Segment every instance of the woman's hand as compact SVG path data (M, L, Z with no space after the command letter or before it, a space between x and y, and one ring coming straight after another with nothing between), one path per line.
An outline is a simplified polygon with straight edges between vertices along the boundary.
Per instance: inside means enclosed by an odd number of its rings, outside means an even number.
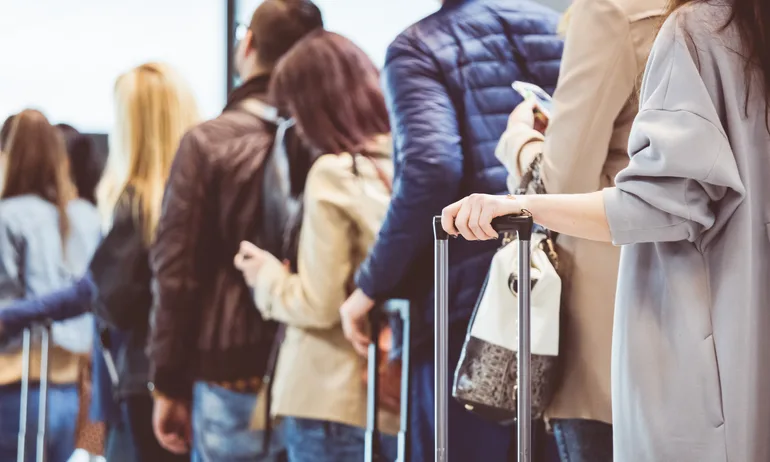
M501 216L520 212L525 208L523 203L524 197L501 196L484 194L474 194L444 208L442 215L442 227L449 234L454 236L461 235L468 240L485 240L496 239L498 235L491 225L492 219Z
M538 110L536 105L533 101L525 99L518 105L510 115L508 121L508 129L514 129L517 127L521 127L529 129L534 129L541 133L545 133L548 124L548 120L543 113Z
M242 272L248 285L252 287L256 286L258 274L263 265L271 255L248 241L242 241L239 250L234 259L234 264L236 268Z
M340 307L340 311L342 322L342 326L345 336L352 344L355 350L362 356L366 356L368 348L370 342L370 338L366 331L368 322L367 316L369 312L374 306L375 302L371 299L361 290L357 289Z

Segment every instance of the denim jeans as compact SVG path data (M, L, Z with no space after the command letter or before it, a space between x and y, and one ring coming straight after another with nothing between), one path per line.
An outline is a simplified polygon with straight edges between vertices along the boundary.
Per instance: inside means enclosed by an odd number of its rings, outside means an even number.
M298 418L286 417L283 422L289 459L292 462L361 462L365 460L365 429L333 422ZM384 462L394 462L397 456L397 440L395 436L382 435L380 443L380 460Z
M46 458L46 462L66 462L74 451L75 437L75 423L77 419L79 399L77 385L53 385L49 388L48 403ZM0 387L0 461L16 461L19 430L19 415L21 407L20 384L14 384ZM39 386L31 385L28 397L25 455L25 462L35 462L38 419Z
M281 426L276 426L273 430L270 446L267 452L263 451L263 431L250 430L250 423L257 401L256 395L231 391L215 385L199 381L194 387L193 406L193 441L192 462L286 462L286 457Z
M561 462L612 462L613 456L612 426L603 422L575 419L559 420L553 419L551 423L559 450Z

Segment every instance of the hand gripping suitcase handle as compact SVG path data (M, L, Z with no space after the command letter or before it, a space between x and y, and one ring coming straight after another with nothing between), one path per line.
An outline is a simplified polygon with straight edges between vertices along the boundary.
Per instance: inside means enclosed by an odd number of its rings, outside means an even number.
M497 233L516 233L519 239L523 241L527 241L531 240L532 229L534 224L533 218L529 212L524 211L522 214L514 214L497 217L492 220L491 224ZM441 216L434 216L434 236L436 240L447 240L449 236L443 228L441 222Z

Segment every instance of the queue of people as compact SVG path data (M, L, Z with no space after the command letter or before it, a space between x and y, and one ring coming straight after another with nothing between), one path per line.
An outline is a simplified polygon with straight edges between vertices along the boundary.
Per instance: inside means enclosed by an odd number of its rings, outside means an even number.
M760 395L770 372L763 359L765 315L769 216L762 173L768 168L770 63L764 31L770 8L758 0L576 0L563 17L529 0L445 0L439 11L405 30L390 46L382 73L354 41L325 29L321 10L310 0L264 0L256 9L234 57L241 81L218 118L202 122L185 80L163 63L144 63L117 78L114 95L116 116L106 161L73 127L52 125L41 112L29 109L9 117L0 131L0 339L0 460L14 460L18 450L23 344L32 339L30 404L39 396L40 331L51 325L47 461L66 462L77 445L112 462L159 461L361 462L366 451L366 352L370 344L369 315L391 298L410 300L413 324L409 353L409 461L434 459L433 236L427 222L442 213L442 227L453 236L450 255L450 371L459 361L471 316L497 245L493 217L529 212L537 223L556 233L563 286L559 387L537 426L534 461L767 461L770 451L763 424L770 414ZM456 461L507 461L516 458L515 428L483 420L458 403L449 404L449 455ZM389 407L380 412L379 460L396 461L399 414ZM544 121L541 109L511 89L514 80L532 83L553 94L553 110ZM536 167L546 195L508 195ZM31 406L26 421L28 436L37 432L37 412ZM35 460L35 440L27 437L26 460Z

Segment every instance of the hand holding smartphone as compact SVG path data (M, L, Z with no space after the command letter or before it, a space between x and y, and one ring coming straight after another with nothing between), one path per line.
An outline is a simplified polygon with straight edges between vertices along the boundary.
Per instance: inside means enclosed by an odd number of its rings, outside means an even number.
M513 89L516 91L526 100L534 103L536 109L535 116L542 124L547 125L551 117L552 109L552 99L548 93L538 86L527 82L515 81L512 85Z

